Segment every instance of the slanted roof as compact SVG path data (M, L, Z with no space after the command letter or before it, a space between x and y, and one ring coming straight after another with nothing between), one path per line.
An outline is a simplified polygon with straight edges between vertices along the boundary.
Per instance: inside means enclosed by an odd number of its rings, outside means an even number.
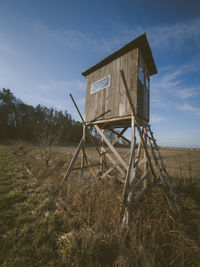
M82 73L83 76L87 76L88 75L94 71L106 65L112 61L125 54L135 48L139 48L142 52L142 54L148 69L150 75L156 74L157 72L156 66L153 58L151 49L150 47L145 33L140 36L127 44L104 59L88 69Z

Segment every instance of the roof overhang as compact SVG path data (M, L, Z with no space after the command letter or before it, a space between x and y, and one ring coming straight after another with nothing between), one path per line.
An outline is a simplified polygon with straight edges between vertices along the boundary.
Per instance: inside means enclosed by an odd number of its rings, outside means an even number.
M98 69L106 65L112 61L125 54L132 50L132 49L139 48L141 52L148 69L149 73L149 75L153 75L157 73L156 65L155 64L151 49L146 36L146 33L143 34L130 42L101 61L91 67L82 73L83 76L86 76Z

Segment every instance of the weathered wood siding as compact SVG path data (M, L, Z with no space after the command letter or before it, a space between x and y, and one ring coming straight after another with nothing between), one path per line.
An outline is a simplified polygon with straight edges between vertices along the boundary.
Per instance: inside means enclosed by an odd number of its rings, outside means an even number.
M130 92L131 97L137 112L137 104L138 106L137 97L137 79L138 57L138 48L137 48L114 60L108 64L91 73L87 77L86 99L85 106L85 118L86 122L90 122L92 120L96 117L105 112L109 109L112 111L100 118L103 119L108 119L117 118L125 116L131 115L129 104L124 90L120 75L121 68L124 72ZM90 92L91 88L91 84L107 76L110 75L110 86L92 94Z

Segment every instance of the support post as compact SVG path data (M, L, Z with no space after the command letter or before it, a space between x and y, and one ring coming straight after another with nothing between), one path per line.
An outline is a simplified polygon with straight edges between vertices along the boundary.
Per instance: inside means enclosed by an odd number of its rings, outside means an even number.
M82 116L76 103L71 93L70 96L75 107L76 108L79 115L82 121L82 122L85 126L86 132L87 130L88 136L89 136L91 141L96 149L96 150L100 157L101 155L101 154L97 146L96 145L91 133L90 132L87 125L86 124Z
M72 170L73 165L75 162L79 154L81 147L82 149L83 138L82 138L78 146L72 159L69 166L68 167L67 171L64 177L63 178L62 182L60 183L63 184L64 180L68 178Z
M82 140L83 138L82 149L82 153L81 164L80 177L83 178L84 165L85 157L84 158L85 150L85 140L86 142L85 138L86 140L85 135L85 125L83 125L83 135Z
M148 168L148 163L146 154L144 149L143 148L144 163L143 162L144 175L147 174ZM146 136L147 134L147 129L145 125L144 130L144 140L147 147L148 150L147 142L147 138ZM147 184L148 182L146 178L143 183L143 187L146 188L147 186Z
M131 117L131 148L130 152L132 151L133 147L136 148L136 138L135 134L136 134L135 122L133 114ZM131 172L130 176L133 177L134 164L132 164L131 167ZM135 153L134 155L133 162L135 162Z
M136 142L135 131L135 124L134 117L132 114L131 119L131 151Z
M135 115L135 109L133 103L132 103L128 88L128 87L123 70L120 70L121 78L123 82L123 83L126 93L129 103L132 113L134 116L134 117L136 124L137 129L140 136L140 138L142 142L143 147L145 151L149 164L149 167L153 176L154 176L155 179L156 177L156 176L153 166L151 162L151 159L147 149L146 145L144 141L142 132L140 128L140 123L138 119Z
M103 161L104 153L103 155L104 151L103 149L104 141L102 137L101 138L101 148L100 153L101 151L100 162L100 172L99 170L100 177L102 175L103 171ZM101 131L104 133L104 130Z
M134 161L135 153L135 142L133 146L131 149L131 153L129 161L129 164L126 176L125 181L123 192L122 199L123 203L121 204L123 205L121 211L121 216L123 216L122 224L122 228L127 227L128 227L129 219L129 211L127 209L127 203L128 191L130 183L130 179L131 171Z

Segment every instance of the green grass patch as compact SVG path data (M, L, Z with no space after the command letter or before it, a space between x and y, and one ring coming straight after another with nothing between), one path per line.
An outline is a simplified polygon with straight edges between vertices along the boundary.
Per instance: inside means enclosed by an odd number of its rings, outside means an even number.
M54 266L54 262L58 266L62 266L62 263L58 256L56 246L57 234L53 226L49 226L48 218L45 217L45 211L56 209L50 200L45 200L48 194L40 191L37 186L27 175L22 164L16 156L5 146L0 146L0 227L0 266ZM40 206L43 206L42 210Z

